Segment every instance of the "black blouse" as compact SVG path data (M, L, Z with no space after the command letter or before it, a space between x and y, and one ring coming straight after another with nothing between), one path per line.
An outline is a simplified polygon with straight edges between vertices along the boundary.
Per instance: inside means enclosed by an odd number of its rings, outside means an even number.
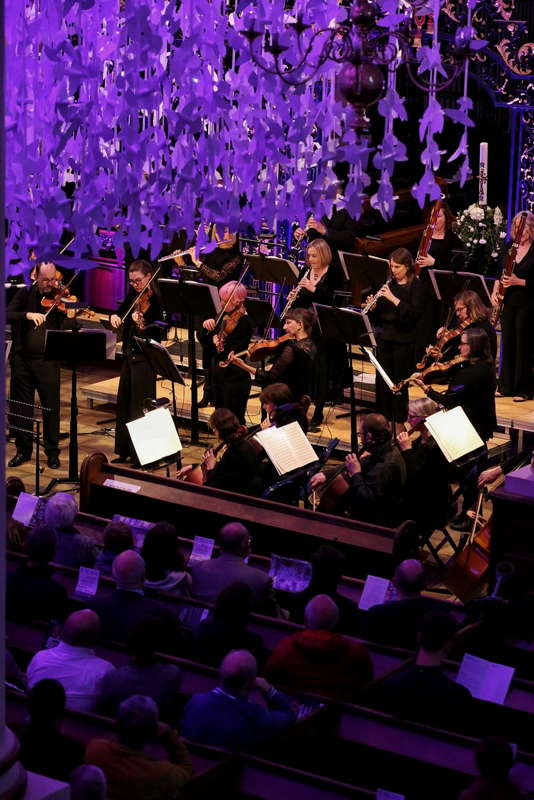
M504 294L504 302L505 306L516 307L530 307L534 306L534 240L529 249L521 260L515 263L514 274L519 278L526 280L526 286L512 286L507 289Z
M343 275L340 267L331 265L321 279L316 285L314 292L301 288L293 305L294 308L310 308L314 303L331 306L333 305L335 291L342 289L344 284ZM299 281L303 278L309 268L305 267L299 276Z
M391 280L389 287L391 291L401 302L396 306L383 297L379 298L376 308L372 315L373 320L379 321L382 327L382 341L395 341L404 343L415 342L418 322L423 311L424 303L424 288L419 278L414 278L410 284L399 285L395 279Z
M153 324L162 320L163 314L163 308L160 296L156 291L153 291L149 299L149 305L147 311L143 314L144 320L144 328L139 328L132 319L132 315L136 310L135 306L124 321L123 336L123 353L135 356L136 360L141 360L143 357L140 350L135 344L133 337L152 339L159 342L162 338L162 328ZM129 310L138 294L135 290L131 290L126 297L117 310L117 315L121 317Z
M427 389L427 396L448 409L461 406L482 439L486 441L492 436L497 424L496 419L495 400L496 378L494 365L483 361L477 361L460 366L453 375L447 390L442 393L432 389Z
M316 347L312 339L307 338L297 341L285 342L276 348L271 369L265 370L258 368L256 372L256 379L263 387L276 382L285 383L289 388L296 402L305 394L309 394L311 390L313 360L316 354Z
M451 270L457 271L463 269L465 261L465 255L453 254L452 250L466 250L461 240L456 234L449 230L446 233L443 239L432 238L429 250L429 255L435 259L435 263L430 269Z

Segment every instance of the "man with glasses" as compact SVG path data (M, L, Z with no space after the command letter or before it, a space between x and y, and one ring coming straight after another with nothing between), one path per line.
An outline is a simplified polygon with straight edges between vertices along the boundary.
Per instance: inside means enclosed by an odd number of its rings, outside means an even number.
M131 288L116 314L111 315L110 320L112 327L117 330L122 324L123 360L117 396L115 450L117 457L114 462L132 461L132 466L139 466L132 446L126 423L142 417L145 400L156 396L156 377L153 370L135 341L135 337L147 337L157 341L161 340L161 328L155 325L162 317L163 309L156 281L152 279L155 270L149 262L142 260L136 260L129 266L128 277ZM135 303L137 297L139 302Z
M60 368L59 361L44 360L46 330L62 328L66 316L54 307L48 312L42 305L43 298L51 295L56 285L56 266L50 262L38 262L36 266L35 281L31 286L20 289L12 299L6 310L6 321L12 325L13 350L11 360L10 410L13 414L11 423L15 431L16 454L8 463L8 468L16 468L31 459L33 448L33 426L32 422L34 395L37 390L41 406L49 410L43 412L43 439L49 469L60 468L59 453L60 400Z

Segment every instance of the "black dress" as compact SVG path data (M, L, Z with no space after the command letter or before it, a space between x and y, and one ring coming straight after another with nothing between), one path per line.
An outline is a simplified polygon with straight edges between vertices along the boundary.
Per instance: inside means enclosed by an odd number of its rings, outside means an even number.
M359 233L359 229L358 224L345 209L337 209L334 205L331 217L322 217L321 222L326 226L326 231L323 235L314 229L309 229L307 233L308 241L311 242L317 239L323 238L330 247L332 252L332 266L340 269L339 251L346 252L355 252L356 248L356 238Z
M238 353L248 348L252 334L252 323L250 317L246 314L240 317L234 330L225 337L223 351L217 351L213 344L213 333L209 332L204 341L211 340L210 345L214 354L211 364L211 380L213 392L213 404L215 408L227 408L234 413L243 425L245 421L245 413L251 386L251 375L233 363L224 368L219 366L219 362L225 360L230 352Z
M220 286L229 281L239 278L241 268L243 260L240 251L238 240L236 240L235 244L229 248L216 247L212 252L202 255L200 267L198 267L199 275L206 282L213 285Z
M497 353L497 336L494 327L488 319L480 319L471 323L464 328L464 332L471 329L480 329L485 331L488 337L492 357L495 361ZM460 354L461 333L448 341L443 349L441 361L448 361ZM458 327L458 322L453 322L450 328Z
M312 390L313 368L313 360L316 354L316 346L311 338L306 338L298 341L287 341L280 344L275 350L272 360L272 368L268 370L259 367L256 372L256 380L263 388L273 383L280 382L284 383L288 386L295 401L299 400L304 395L310 395Z
M503 311L501 319L502 339L501 370L499 380L499 389L503 395L525 395L530 398L534 392L533 368L534 346L534 241L522 260L516 263L514 273L518 277L526 280L526 287L512 286L505 290Z
M131 312L124 322L123 335L123 359L117 396L117 412L115 443L115 452L121 457L131 456L134 461L136 458L126 423L142 417L146 398L156 398L156 376L133 337L161 340L161 329L153 324L162 319L163 308L159 294L154 290L149 299L149 306L144 315L144 328L140 328L134 323ZM121 318L131 306L138 293L131 290L116 312Z
M483 441L487 441L492 435L497 426L495 406L495 395L496 381L494 365L484 361L478 360L458 367L450 380L448 389L442 393L432 389L427 389L427 396L448 409L461 406Z
M214 468L208 471L204 485L248 495L258 495L260 488L260 480L258 476L257 451L249 441L240 437L235 437L229 441L225 452Z
M381 326L377 357L386 372L395 384L408 377L415 371L415 347L417 327L423 309L424 299L424 291L421 281L415 277L410 284L400 285L393 279L389 285L391 292L401 301L397 306L382 297L378 300L376 308L372 315L373 322L377 321ZM404 387L399 394L393 395L379 374L376 374L376 396L377 408L386 418L400 422L406 421L408 408L408 386Z

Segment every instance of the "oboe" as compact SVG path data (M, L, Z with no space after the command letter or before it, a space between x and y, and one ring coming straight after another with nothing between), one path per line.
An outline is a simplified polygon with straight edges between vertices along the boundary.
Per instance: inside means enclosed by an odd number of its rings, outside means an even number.
M367 314L372 311L375 307L379 299L382 295L384 289L390 285L392 278L386 282L366 305L362 308L361 313L363 314Z
M290 291L286 304L283 309L278 318L283 321L287 313L295 302L302 287L300 281L299 284ZM312 269L308 269L302 280L309 278L311 270Z

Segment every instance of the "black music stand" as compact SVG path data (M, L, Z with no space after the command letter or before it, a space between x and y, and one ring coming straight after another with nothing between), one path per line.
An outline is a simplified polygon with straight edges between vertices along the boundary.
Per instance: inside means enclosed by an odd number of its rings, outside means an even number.
M270 282L292 286L296 286L299 280L299 271L295 264L286 259L272 256L266 256L259 254L247 254L246 259L256 280L264 282Z
M375 293L387 280L389 268L389 260L365 254L358 254L339 251L340 260L346 279L350 285L354 305L362 307L362 295L366 292Z
M274 311L273 306L267 301L254 298L247 298L244 304L248 314L251 318L254 327L259 327L266 331L268 326L274 328L282 329L283 324L278 315Z
M428 272L431 283L438 300L443 303L446 308L450 307L453 303L455 295L464 288L464 282L459 273L448 270L429 269Z
M170 313L180 313L188 319L188 352L189 372L191 379L191 444L198 444L199 438L198 396L196 354L195 349L195 315L204 319L217 318L221 311L221 305L217 288L208 284L200 283L194 281L170 279L159 279L158 284L162 297L163 307Z
M52 479L45 490L45 494L49 493L56 485L66 483L79 486L78 457L78 418L77 395L77 370L80 362L106 361L106 332L92 329L85 330L75 325L71 330L46 330L44 358L49 360L66 362L67 368L72 370L71 384L69 443L69 471L67 479L57 478Z
M462 290L470 290L475 292L480 298L483 303L486 307L492 308L491 293L488 287L488 282L492 285L494 280L483 275L467 272L457 272L458 276L462 278Z
M353 345L361 346L370 341L375 348L376 338L368 316L356 310L343 308L338 308L317 304L313 304L317 317L320 329L324 337L343 341L347 344L350 368L350 397L351 447L353 452L357 452L358 446L357 435L356 416L358 412L366 409L356 407L356 403L352 365Z

